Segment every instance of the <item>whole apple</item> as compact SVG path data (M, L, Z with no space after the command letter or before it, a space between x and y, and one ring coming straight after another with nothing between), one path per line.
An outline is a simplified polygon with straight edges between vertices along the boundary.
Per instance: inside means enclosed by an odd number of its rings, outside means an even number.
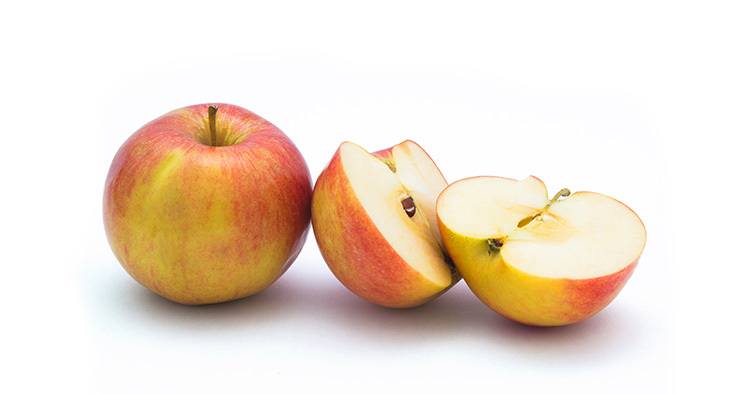
M167 299L184 304L206 304L234 300L260 292L281 276L294 260L303 246L310 223L311 178L305 161L291 140L274 125L248 110L230 104L201 104L175 110L145 125L125 142L114 157L106 181L103 206L105 228L112 250L125 270L142 285Z

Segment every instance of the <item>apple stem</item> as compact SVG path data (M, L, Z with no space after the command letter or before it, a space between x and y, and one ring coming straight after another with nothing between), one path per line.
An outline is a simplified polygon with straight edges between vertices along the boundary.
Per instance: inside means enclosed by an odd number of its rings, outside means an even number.
M210 134L210 142L211 146L216 146L216 115L218 108L214 106L209 106L208 111L209 130Z
M566 197L571 194L570 190L566 188L563 188L554 195L554 196L546 205L542 210L535 214L527 217L521 220L517 225L518 228L524 227L540 216L544 213L551 207L553 203L557 202L561 197Z
M542 213L547 211L550 207L562 197L568 197L571 193L569 189L565 188L563 188L555 194L553 198L549 201L539 214L535 215L538 216Z
M546 206L544 210L548 209L553 203L557 201L562 197L568 197L571 193L569 189L565 188L563 188L555 194L555 195Z

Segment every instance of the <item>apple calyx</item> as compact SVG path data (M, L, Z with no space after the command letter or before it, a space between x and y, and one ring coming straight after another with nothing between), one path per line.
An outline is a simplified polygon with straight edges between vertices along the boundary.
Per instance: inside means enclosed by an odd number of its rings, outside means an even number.
M217 146L216 125L216 114L219 108L215 106L208 106L208 118L210 137L210 146Z
M503 246L503 240L498 238L492 238L487 240L488 244L488 254L492 255L491 254L499 252L501 247Z
M548 211L553 204L561 199L561 198L571 196L571 191L567 188L563 188L556 193L553 197L543 208L533 215L528 216L520 220L517 225L517 228L521 228L526 226L536 220L542 217L542 215ZM508 235L500 238L492 238L488 239L488 254L498 253L503 245L504 240Z

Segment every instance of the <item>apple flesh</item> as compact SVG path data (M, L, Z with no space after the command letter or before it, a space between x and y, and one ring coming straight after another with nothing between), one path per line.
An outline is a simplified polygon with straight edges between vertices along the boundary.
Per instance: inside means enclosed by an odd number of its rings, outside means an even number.
M228 104L203 104L175 110L145 125L127 140L116 154L107 177L104 196L104 224L112 250L125 270L142 285L167 299L184 304L205 304L234 300L259 292L271 284L289 267L303 246L310 221L311 180L305 161L292 142L275 126L250 111Z
M323 257L336 277L352 292L369 301L386 307L401 308L417 306L435 298L458 280L443 252L434 209L436 197L447 183L437 167L424 150L413 141L406 141L388 149L372 154L356 144L345 142L340 146L330 163L317 180L313 194L312 221L316 239Z
M496 177L475 177L458 181L446 188L437 199L438 224L446 250L469 287L483 302L501 315L525 324L543 326L556 326L574 323L594 315L612 301L630 277L645 246L646 232L642 222L632 210L613 198L593 192L579 192L572 194L565 188L550 200L544 183L534 176L520 181Z

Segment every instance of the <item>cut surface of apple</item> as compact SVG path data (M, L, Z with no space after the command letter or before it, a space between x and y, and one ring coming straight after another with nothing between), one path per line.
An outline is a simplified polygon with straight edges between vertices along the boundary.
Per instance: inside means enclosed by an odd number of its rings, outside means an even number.
M341 151L343 167L355 193L369 217L384 237L397 253L416 270L437 284L446 285L451 282L451 271L445 263L440 244L435 215L435 202L438 195L448 184L432 161L419 146L409 140L392 148L390 158L382 160L354 143L346 142L341 146ZM416 208L411 216L404 205L408 204L410 198Z
M437 214L446 249L469 286L483 301L502 314L529 324L550 325L566 324L584 319L604 307L615 296L626 280L645 246L646 231L639 217L624 204L608 196L591 192L571 193L564 188L550 200L544 182L535 177L518 180L495 177L476 177L462 180L450 185L440 196L437 203Z
M454 280L453 268L445 261L435 214L435 203L437 196L447 184L439 170L420 146L410 140L383 151L371 153L351 142L344 142L318 180L313 197L313 227L322 253L332 271L349 289L366 299L385 306L401 307L414 306L425 302L450 286Z

